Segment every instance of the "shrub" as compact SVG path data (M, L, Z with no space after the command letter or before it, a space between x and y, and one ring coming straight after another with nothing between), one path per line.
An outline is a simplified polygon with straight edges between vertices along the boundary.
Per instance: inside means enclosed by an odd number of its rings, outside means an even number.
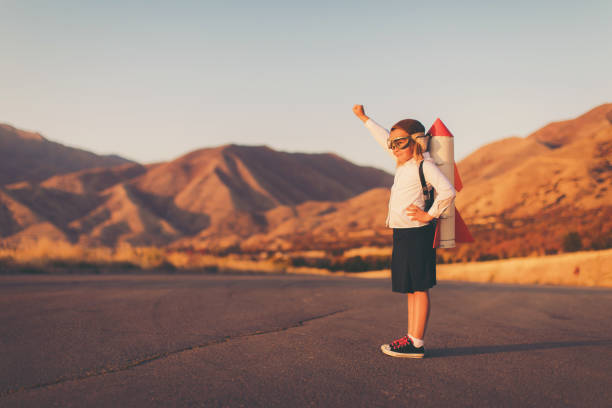
M563 239L562 245L564 252L574 252L578 251L582 249L582 242L581 238L579 234L575 232L569 232Z
M496 254L482 253L477 257L476 261L480 261L478 262L485 261L498 260L499 258L500 257Z
M362 256L356 256L348 259L344 262L343 269L348 272L362 272L368 270L368 266L370 266L360 257Z
M20 272L24 274L45 274L46 272L44 269L34 266L27 265L20 268Z
M320 259L316 259L313 265L314 267L324 269L330 269L332 265L332 263L330 259L326 258L318 258Z
M391 264L391 258L389 257L379 257L379 258L372 260L373 270L389 269Z
M219 267L216 265L208 265L204 267L203 266L203 271L207 273L218 273L219 271Z
M591 243L591 249L596 250L601 250L605 249L612 248L612 233L611 233L606 236L606 235L599 236L594 238L593 239Z
M308 264L305 258L301 257L296 257L291 260L292 265L296 267L300 267L307 266Z

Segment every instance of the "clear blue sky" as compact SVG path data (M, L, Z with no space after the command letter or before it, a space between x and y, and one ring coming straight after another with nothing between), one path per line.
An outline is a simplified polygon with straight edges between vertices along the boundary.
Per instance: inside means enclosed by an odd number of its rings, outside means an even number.
M51 140L103 154L116 153L143 163L171 160L194 149L232 143L269 146L278 150L308 152L334 152L358 164L372 165L392 172L393 164L350 111L354 103L365 104L366 112L386 126L409 116L421 120L427 128L439 116L455 135L456 159L461 159L484 144L512 135L524 136L551 121L571 118L612 99L612 1L467 1L463 2L281 1L70 1L0 0L0 122L39 132Z

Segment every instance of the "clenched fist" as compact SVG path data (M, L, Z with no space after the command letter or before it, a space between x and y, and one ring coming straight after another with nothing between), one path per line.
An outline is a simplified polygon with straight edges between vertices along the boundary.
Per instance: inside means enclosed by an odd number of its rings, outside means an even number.
M365 114L363 105L359 105L357 104L353 106L353 111L356 116L361 120L364 122L365 122L370 118Z

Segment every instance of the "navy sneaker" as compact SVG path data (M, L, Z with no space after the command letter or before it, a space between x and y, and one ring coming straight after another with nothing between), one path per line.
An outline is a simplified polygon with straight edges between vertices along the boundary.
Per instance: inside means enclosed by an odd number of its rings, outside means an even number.
M390 348L394 348L407 343L411 341L408 335L405 335L405 336L395 340L388 344L384 344L380 346L384 353L384 350L389 350Z
M381 346L381 350L386 354L394 357L413 358L423 358L425 354L425 351L423 346L416 348L408 336L405 338L399 339L392 343L388 345Z

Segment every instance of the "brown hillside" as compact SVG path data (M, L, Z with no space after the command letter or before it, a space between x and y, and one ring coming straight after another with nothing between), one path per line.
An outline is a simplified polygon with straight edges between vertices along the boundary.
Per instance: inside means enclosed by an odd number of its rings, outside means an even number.
M524 138L510 138L486 146L476 151L458 164L465 186L457 198L457 206L477 237L477 243L460 250L465 254L470 252L474 258L484 253L500 256L529 255L535 253L556 252L562 250L563 239L570 232L579 232L585 246L600 247L612 242L612 223L609 216L612 210L612 104L604 104L575 119L552 123Z
M164 245L179 237L180 233L166 220L158 216L148 209L138 196L134 194L129 187L123 184L119 184L110 188L103 193L103 204L93 210L83 217L72 222L70 227L79 233L80 237L79 242L86 245L98 245L113 246L125 241L136 245Z
M56 174L67 173L89 168L102 167L110 167L131 162L118 156L101 156L79 149L68 147L48 140L38 133L26 132L5 124L0 124L0 185L3 185L20 181L41 181Z
M392 177L387 173L376 169L357 166L332 154L305 154L278 152L264 146L258 147L229 145L216 148L198 150L153 169L134 183L139 190L158 195L175 197L177 205L193 211L215 208L248 211L264 211L279 205L294 205L309 200L319 200L342 201L371 188L392 184Z
M314 249L340 250L365 245L390 245L390 232L384 225L392 176L380 170L357 166L333 154L305 154L278 152L264 146L254 147L227 145L194 151L167 163L145 166L130 164L105 169L85 170L51 177L41 182L23 182L6 185L0 189L0 244L13 245L41 235L83 244L114 246L123 242L141 245L188 247L211 251L262 251ZM439 252L444 259L469 260L559 252L563 250L563 241L569 232L578 232L585 248L612 247L612 104L605 104L575 119L549 124L525 138L513 137L483 146L458 164L465 187L457 196L457 205L476 239L476 243Z
M124 164L113 167L88 169L62 175L54 176L40 183L40 186L49 189L54 189L76 194L85 194L96 193L121 182L128 180L143 174L146 172L146 167L138 164Z
M17 236L26 228L50 224L63 233L63 239L88 245L113 246L123 242L141 245L164 245L176 242L218 243L220 248L235 245L255 234L266 234L278 224L267 212L280 207L292 208L303 203L324 200L341 202L372 188L391 185L392 176L380 170L357 166L331 154L297 154L277 152L267 147L227 146L197 150L170 162L147 166L127 164L106 169L91 169L55 176L41 182L24 182L9 184L4 191L4 206L0 208L0 226L5 232L5 242L17 242L8 238ZM19 223L21 218L31 220Z
M292 208L307 201L342 201L375 187L388 186L392 183L392 176L380 170L355 165L333 154L302 154L277 152L267 147L252 147L230 145L217 148L199 150L156 168L133 182L134 187L145 194L149 194L158 214L171 212L168 208L169 203L178 211L184 212L186 219L205 214L200 223L197 237L180 240L180 244L202 246L212 245L219 248L241 245L241 241L256 234L268 234L277 223L274 217L267 216L266 212L281 207L300 217Z
M555 123L546 126L524 139L518 138L507 139L485 146L463 160L458 165L465 187L457 199L457 204L465 218L476 224L485 223L488 217L518 218L537 215L544 211L566 208L589 210L609 205L612 197L612 125L605 115L612 110L612 104L605 104L573 120Z

